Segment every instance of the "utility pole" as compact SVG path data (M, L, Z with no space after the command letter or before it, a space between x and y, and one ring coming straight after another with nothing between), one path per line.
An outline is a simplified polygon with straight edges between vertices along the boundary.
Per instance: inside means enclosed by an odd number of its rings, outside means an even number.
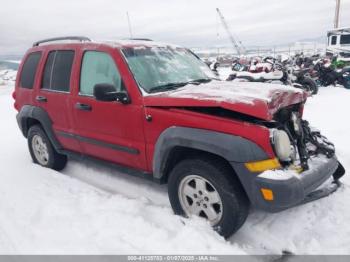
M130 20L128 12L126 12L127 17L128 25L129 30L130 38L133 38L131 26Z
M340 0L336 0L336 5L335 14L334 23L334 27L335 29L339 27L339 22L340 6Z

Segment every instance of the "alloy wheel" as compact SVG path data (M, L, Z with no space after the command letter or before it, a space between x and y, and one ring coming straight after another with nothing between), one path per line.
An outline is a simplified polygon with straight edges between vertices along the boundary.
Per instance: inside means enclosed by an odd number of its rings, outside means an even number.
M184 177L180 183L178 190L178 194L180 201L182 207L187 216L196 215L207 219L212 225L216 225L220 220L222 216L223 212L223 206L221 198L218 192L212 184L206 179L202 177L195 175L191 175Z

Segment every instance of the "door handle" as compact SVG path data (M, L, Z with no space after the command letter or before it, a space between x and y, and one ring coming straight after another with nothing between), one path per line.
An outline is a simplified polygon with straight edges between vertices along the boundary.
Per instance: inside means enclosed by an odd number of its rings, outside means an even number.
M47 98L43 96L36 96L36 100L39 102L47 102Z
M89 105L88 104L76 103L75 108L80 110L87 111L91 111L92 109L93 108Z

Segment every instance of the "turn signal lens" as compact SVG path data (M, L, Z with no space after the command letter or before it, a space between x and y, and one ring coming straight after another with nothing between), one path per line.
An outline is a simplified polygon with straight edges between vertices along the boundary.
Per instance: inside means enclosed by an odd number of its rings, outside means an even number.
M246 168L250 171L253 172L262 172L267 170L271 170L281 168L281 166L277 158L273 158L275 159L262 160L264 161L251 162L245 163Z
M273 191L270 189L261 188L261 190L263 197L266 201L272 201L274 198Z

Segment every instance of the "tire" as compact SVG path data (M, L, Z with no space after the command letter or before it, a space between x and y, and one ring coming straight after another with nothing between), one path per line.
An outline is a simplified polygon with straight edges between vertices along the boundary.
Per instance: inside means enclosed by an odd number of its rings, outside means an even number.
M67 160L67 156L58 153L53 147L51 143L46 134L40 125L34 125L29 129L27 138L29 150L34 163L38 164L44 167L50 168L58 171L62 170L66 166Z
M303 83L301 83L304 89L311 92L313 94L317 94L318 92L318 88L317 84L313 79L306 77L305 77L302 82Z
M344 86L346 89L350 89L350 80L347 80L344 85Z
M348 78L344 78L342 82L342 83L344 87L344 88L349 89L350 89L350 79Z
M236 74L230 74L226 80L227 81L234 81L232 80L236 79Z
M198 208L204 210L203 204L207 203L206 212L210 209L220 214L215 221L211 221L206 214L200 211L199 215L209 220L214 230L224 237L227 238L236 232L244 223L248 215L250 205L247 197L239 181L233 172L231 167L222 160L203 156L205 157L184 160L178 163L169 174L168 185L168 193L171 205L176 214L187 217L193 215L185 206L184 201L190 202L187 196L185 198L181 193L185 181L189 181L188 185L194 184L191 178L207 180L206 187L207 192L200 196L197 185L197 179L195 183L194 193L197 193L197 198L192 194L192 205L188 208L196 208L194 204L200 205ZM207 202L204 196L213 194L212 189L215 189L221 200L221 206L218 204L208 204L213 201ZM201 202L200 204L196 202Z

